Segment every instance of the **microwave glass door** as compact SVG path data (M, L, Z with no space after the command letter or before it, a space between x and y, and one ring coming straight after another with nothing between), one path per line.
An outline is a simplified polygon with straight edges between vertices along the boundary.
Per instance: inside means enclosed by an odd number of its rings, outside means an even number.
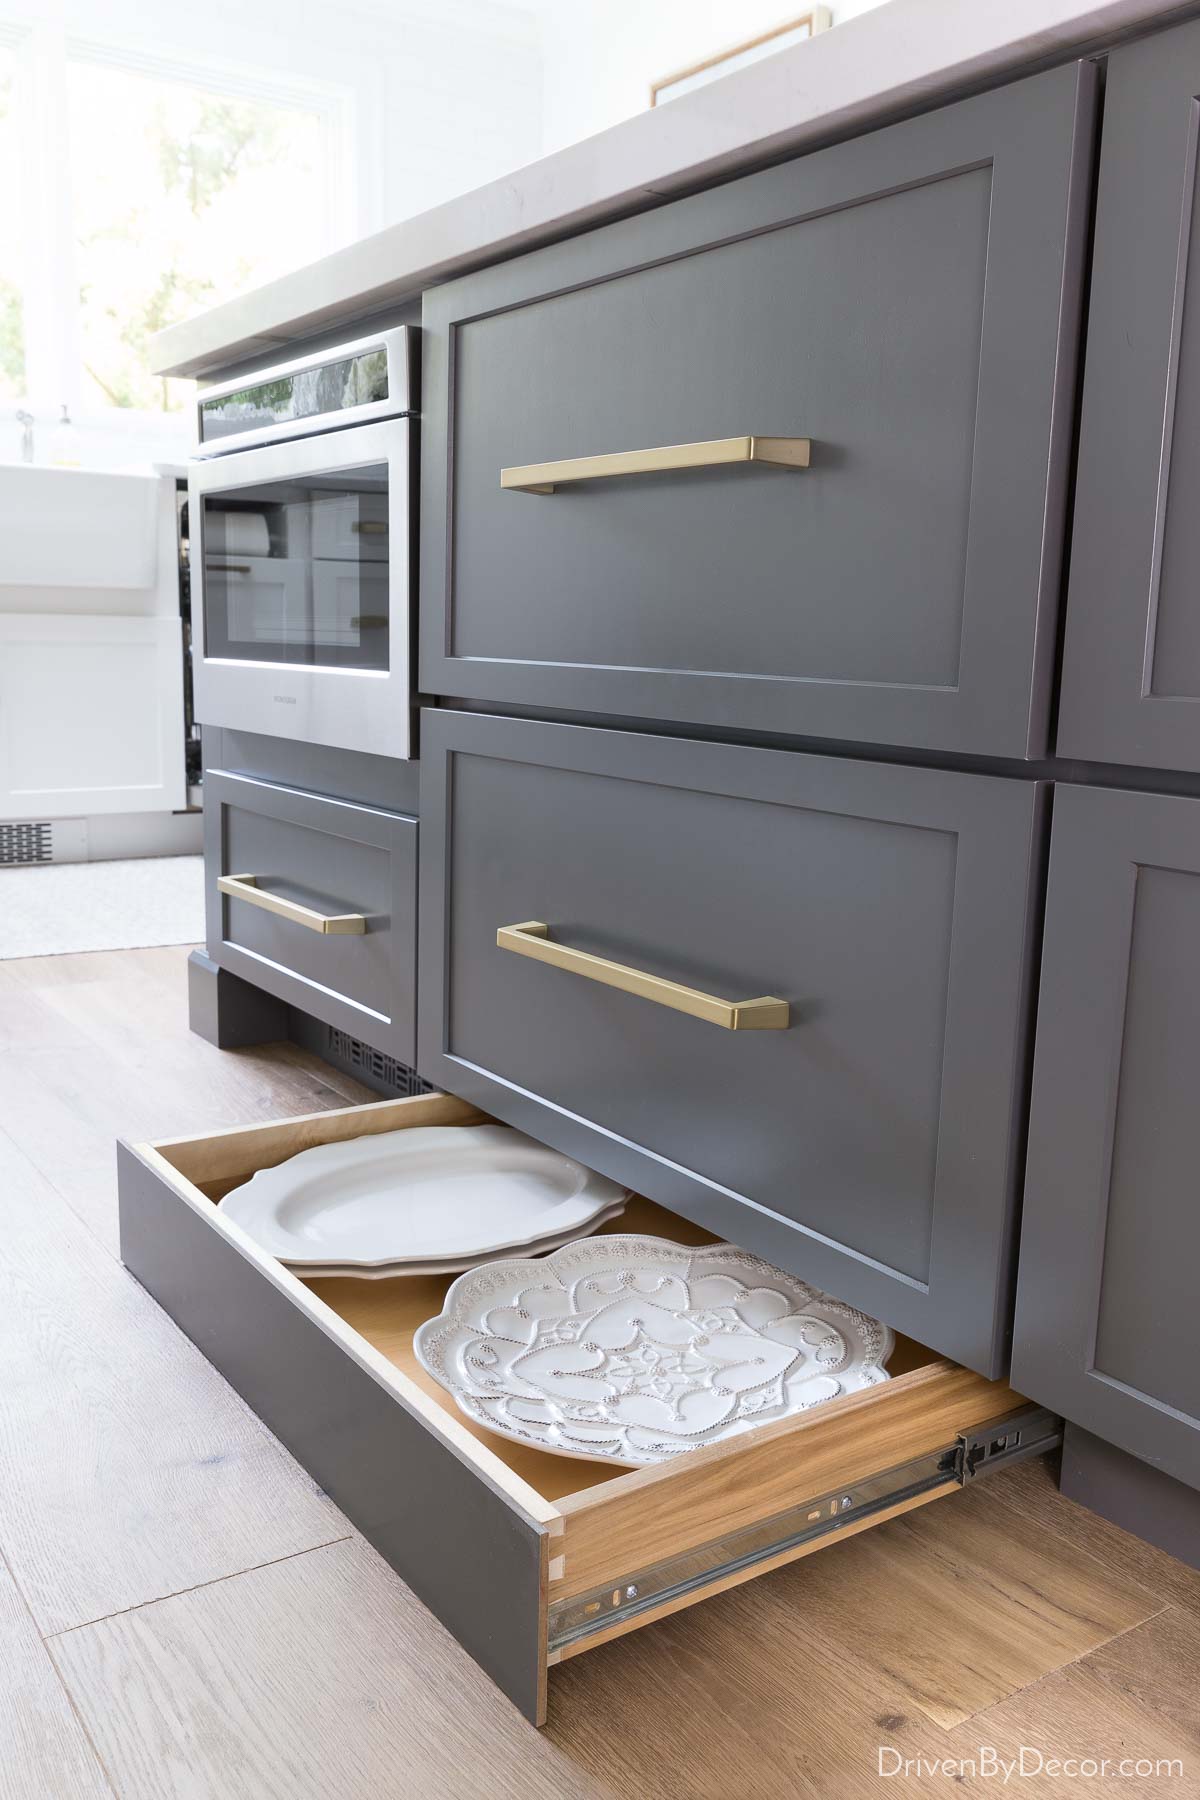
M385 672L389 666L389 472L386 462L209 491L203 497L203 577L205 653L211 659Z

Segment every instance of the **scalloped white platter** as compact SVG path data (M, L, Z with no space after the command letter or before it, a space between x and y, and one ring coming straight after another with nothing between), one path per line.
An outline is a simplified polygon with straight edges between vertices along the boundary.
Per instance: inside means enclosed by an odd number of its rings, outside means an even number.
M649 1237L615 1234L567 1245L541 1259L491 1262L462 1274L449 1288L442 1313L419 1327L413 1342L420 1363L473 1421L507 1437L568 1457L633 1466L654 1464L888 1380L885 1364L895 1342L889 1328L737 1248L723 1244L693 1248Z
M292 1270L306 1280L341 1278L383 1280L407 1277L424 1277L461 1272L465 1266L460 1259L446 1263L421 1261L366 1267L354 1264L296 1265ZM500 1255L538 1257L592 1232L624 1212L626 1203L624 1199L597 1217L581 1232L573 1231L551 1237ZM496 1252L471 1261L466 1267L475 1267L496 1260Z
M268 1252L297 1272L334 1266L374 1269L418 1263L450 1269L590 1230L600 1217L627 1198L626 1189L504 1125L416 1127L319 1145L258 1173L222 1198L218 1206Z

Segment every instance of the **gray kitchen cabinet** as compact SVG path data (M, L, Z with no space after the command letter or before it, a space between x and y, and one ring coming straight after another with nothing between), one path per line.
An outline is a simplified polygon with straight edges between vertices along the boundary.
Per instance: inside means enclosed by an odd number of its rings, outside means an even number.
M1200 1338L1194 1286L1200 1259L1200 1106L1200 800L1100 789L1059 787L1055 799L1013 1360L1014 1385L1076 1424L1194 1487L1200 1487Z
M929 749L1027 757L1046 750L1096 71L1076 63L949 106L453 282L425 296L421 688L431 695Z
M417 820L224 771L207 771L205 779L205 871L208 957L219 967L411 1066L415 1053L415 991Z
M423 714L419 1073L708 1228L765 1256L982 1373L1005 1366L1040 839L1041 788L1034 782L441 710Z
M1058 740L1058 752L1073 758L1200 771L1200 510L1194 501L1200 474L1200 343L1196 165L1197 97L1200 93L1200 22L1194 21L1117 50L1109 58L1104 117Z

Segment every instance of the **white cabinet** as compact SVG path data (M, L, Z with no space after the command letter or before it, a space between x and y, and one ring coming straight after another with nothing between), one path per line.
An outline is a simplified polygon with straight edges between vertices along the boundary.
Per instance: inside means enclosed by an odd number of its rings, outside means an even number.
M179 617L0 613L0 818L49 817L178 810L186 805L183 741L182 644Z
M0 818L43 820L154 813L168 815L187 807L184 728L183 633L179 604L175 476L10 467L0 470ZM143 822L134 841L149 844L150 821Z

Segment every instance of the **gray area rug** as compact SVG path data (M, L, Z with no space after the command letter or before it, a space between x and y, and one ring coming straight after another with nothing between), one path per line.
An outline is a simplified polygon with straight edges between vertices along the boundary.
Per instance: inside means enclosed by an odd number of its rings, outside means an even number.
M82 952L195 943L204 940L203 858L197 855L102 862L61 864L0 869L0 960Z

